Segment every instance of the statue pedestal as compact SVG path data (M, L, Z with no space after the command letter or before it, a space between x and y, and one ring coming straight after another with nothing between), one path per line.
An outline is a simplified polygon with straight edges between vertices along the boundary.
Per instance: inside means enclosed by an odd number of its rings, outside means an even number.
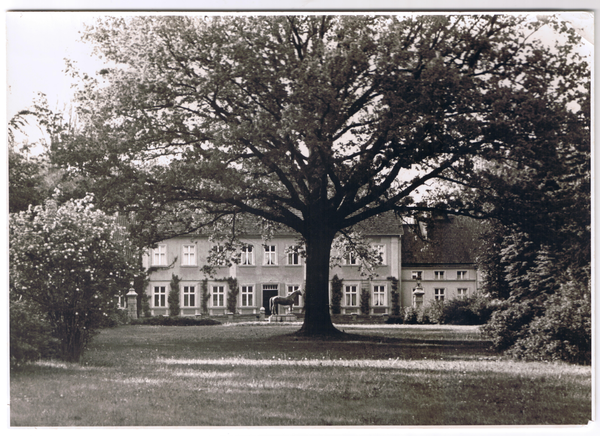
M297 316L292 313L286 313L288 314L278 315L271 315L269 318L269 322L293 322L297 321Z

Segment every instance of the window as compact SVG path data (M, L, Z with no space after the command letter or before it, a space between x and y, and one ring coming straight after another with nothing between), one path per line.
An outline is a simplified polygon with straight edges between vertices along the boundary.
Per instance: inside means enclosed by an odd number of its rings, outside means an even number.
M264 265L276 265L276 259L277 261L276 254L276 246L274 245L266 245L264 246L265 254Z
M196 246L194 245L184 245L183 248L183 252L182 265L185 266L196 266Z
M379 254L381 261L380 265L386 265L386 252L385 245L377 244L379 245L373 245L373 249Z
M195 290L195 286L183 286L183 307L195 307L196 305Z
M457 271L457 280L463 280L467 279L467 271Z
M165 265L167 264L166 257L166 245L158 245L157 247L152 250L152 264L155 265Z
M220 285L221 286L213 286L212 289L212 306L215 307L224 307L225 303L225 301L224 296L225 298L224 286Z
M300 290L300 286L298 285L288 285L287 288L287 294L288 296L294 292ZM295 307L301 307L303 306L302 295L298 295L300 296L297 296L295 301L294 304Z
M247 246L242 249L241 256L241 265L254 265L254 257L253 246Z
M290 265L300 265L300 254L296 252L288 252L287 257L287 264Z
M358 302L357 295L358 295L357 290L357 286L355 285L349 285L345 286L345 305L348 306L357 306L357 300Z
M154 307L166 307L166 286L154 286L154 291L153 295Z
M444 271L434 271L434 276L435 280L443 280L444 278Z
M241 305L242 307L246 307L253 306L254 302L253 290L253 286L251 285L243 285L245 286L241 286Z
M373 289L373 306L382 306L386 305L385 298L385 286L381 285L375 285Z
M412 280L422 280L422 271L412 271L411 276Z
M468 291L467 288L458 288L457 291L457 296L459 299L463 299L467 297L468 295L467 296Z
M434 299L440 301L444 301L445 295L445 289L443 288L435 288L434 291Z
M120 309L125 309L128 307L127 302L127 296L118 295L117 298L117 307Z
M344 264L349 265L357 265L358 261L357 255L355 253L351 252L346 252L344 256Z

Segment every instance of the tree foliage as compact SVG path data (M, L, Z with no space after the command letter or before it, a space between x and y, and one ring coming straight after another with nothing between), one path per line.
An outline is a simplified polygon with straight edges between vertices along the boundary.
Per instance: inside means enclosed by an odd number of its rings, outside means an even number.
M591 179L589 82L582 82L582 97L577 101L582 110L568 120L570 124L577 125L552 146L533 150L516 150L503 168L488 172L477 195L477 201L496 203L497 211L486 239L486 248L480 259L484 276L483 291L502 302L485 329L493 341L496 348L517 356L533 359L566 360L580 363L589 361L591 349Z
M573 51L578 42L575 33L557 19L538 21L528 16L492 15L324 16L116 17L103 19L87 30L84 36L107 62L98 79L82 78L77 104L81 130L52 144L54 160L94 180L104 205L135 210L139 219L138 237L150 242L189 232L233 214L252 214L300 233L306 247L307 271L304 334L335 332L329 316L328 283L331 246L336 234L389 209L405 214L435 208L480 216L491 215L497 208L495 202L478 202L463 196L414 200L414 193L436 179L457 186L478 186L485 163L510 161L516 155L536 154L539 149L553 149L579 127L589 68ZM536 31L545 26L564 36L558 47L549 47L536 39Z
M36 307L42 312L35 315L50 324L52 335L60 341L60 358L69 361L78 361L86 345L103 321L115 308L114 295L125 294L135 273L132 248L124 237L124 230L116 224L115 219L94 208L90 197L80 200L69 201L60 206L52 199L46 201L43 206L31 207L27 210L10 216L10 287L11 301L27 301L30 307Z

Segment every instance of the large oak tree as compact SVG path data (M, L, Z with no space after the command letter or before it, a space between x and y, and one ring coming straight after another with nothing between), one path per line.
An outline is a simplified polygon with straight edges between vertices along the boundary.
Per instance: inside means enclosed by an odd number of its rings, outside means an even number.
M335 234L389 209L405 214L437 206L459 213L492 214L494 205L463 204L454 197L432 206L425 196L414 202L416 192L436 180L474 188L482 171L511 156L514 149L535 153L563 141L578 124L577 116L589 71L574 50L578 38L558 20L511 15L401 16L328 16L226 16L216 17L152 16L104 18L88 29L84 36L108 62L97 80L83 77L77 104L80 127L78 133L53 144L54 159L93 179L108 202L137 211L141 235L149 242L180 232L191 231L220 218L247 213L290 228L299 233L305 242L307 271L304 334L335 333L329 314L328 284L330 251ZM559 45L553 48L535 39L541 27L563 36Z

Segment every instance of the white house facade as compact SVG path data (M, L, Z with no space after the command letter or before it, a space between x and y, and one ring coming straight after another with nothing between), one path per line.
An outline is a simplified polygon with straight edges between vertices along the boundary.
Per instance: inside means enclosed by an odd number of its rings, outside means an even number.
M274 296L286 296L304 288L306 273L305 258L287 249L297 243L297 233L281 231L276 232L269 241L264 241L258 231L249 229L240 240L245 244L239 251L238 262L229 267L218 267L212 276L206 276L201 268L208 263L210 249L218 249L208 236L201 234L176 237L159 243L142 257L143 264L150 272L146 292L149 297L150 313L154 316L169 315L168 296L172 275L179 277L179 296L180 316L194 316L204 314L212 316L227 315L228 309L227 302L232 282L237 284L236 313L243 315L259 314L263 307L266 315L270 314L269 299ZM341 264L330 269L330 280L335 276L342 280L341 314L360 314L360 298L363 290L369 291L370 313L374 315L392 314L392 294L396 285L401 306L422 305L431 300L458 298L472 294L477 288L477 273L473 259L462 256L449 263L455 253L448 253L437 263L431 261L437 254L427 257L410 255L406 250L406 246L416 248L417 244L412 238L406 245L405 240L417 236L412 226L405 224L392 213L374 218L361 226L362 235L380 255L382 263L375 268L376 277L368 278L361 274L357 259L347 255ZM291 309L295 313L302 313L304 298L299 295Z

